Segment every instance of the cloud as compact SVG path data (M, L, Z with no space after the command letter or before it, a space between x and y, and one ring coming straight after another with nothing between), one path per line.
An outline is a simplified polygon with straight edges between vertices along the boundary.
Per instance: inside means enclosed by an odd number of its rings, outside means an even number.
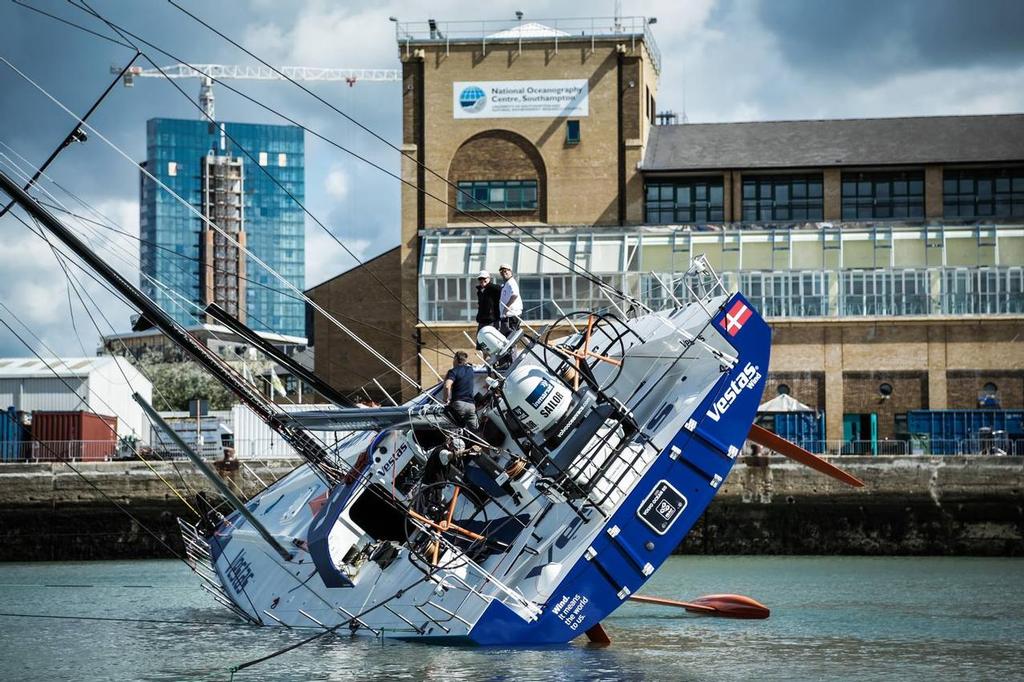
M314 286L335 276L357 265L357 261L342 250L333 239L322 231L318 231L307 234L306 245L306 276L307 288ZM367 260L372 241L364 238L344 238L344 244L361 261Z
M922 69L985 65L1003 67L1019 63L1022 51L1021 28L1024 24L1024 4L1017 0L988 0L980 3L961 0L860 0L856 2L797 2L776 0L757 4L757 15L769 32L790 38L779 42L782 54L793 67L803 71L842 72L843 77L865 82Z
M336 166L327 173L324 182L324 186L328 196L335 201L339 201L343 200L348 196L350 188L350 182L349 177L342 168Z
M1018 38L1024 4L1016 0L925 0L842 2L774 0L652 0L634 8L659 20L652 28L663 57L657 108L686 110L691 122L1024 111L1024 42ZM585 16L594 11L590 4L557 0L537 9L509 0L468 8L463 0L438 0L429 7L404 0L305 1L248 0L244 3L193 3L194 11L272 63L282 65L400 68L391 14L405 21L435 17L450 34L455 20L511 18L516 9L525 9L527 21L554 16ZM399 243L400 183L306 134L306 206L359 258L370 258ZM7 3L0 3L0 25L6 28L5 54L74 110L83 112L110 81L109 64L126 62L131 53ZM0 222L0 298L67 353L81 353L69 322L64 278L48 249L11 217ZM138 231L138 171L95 137L62 153L50 172L133 235ZM115 89L91 119L94 125L135 159L145 159L145 120L159 116L195 119L196 81L179 81L190 101L160 79L140 79L133 90ZM99 0L94 6L183 58L198 62L251 63L252 59L166 5ZM44 159L71 126L67 116L4 67L0 68L0 119L4 124L4 141L34 161ZM241 81L232 84L397 173L398 155L288 83ZM306 85L395 144L401 140L400 85L393 83L312 83ZM354 266L356 261L312 220L306 219L306 284L315 284ZM216 111L226 120L280 123L280 119L218 86ZM98 229L90 241L126 272L135 273L126 260L138 251L135 240ZM108 296L102 305L112 321L126 330L129 311ZM0 335L0 351L11 352L11 338ZM80 332L92 325L77 311ZM52 8L84 21L72 8Z
M49 245L8 214L0 223L0 251L3 255L4 277L0 278L0 299L14 314L0 310L0 316L11 325L41 354L55 353L63 356L94 355L99 335ZM116 327L126 328L130 312L123 304L77 267L66 264L101 331L109 334L105 318ZM26 356L30 352L5 328L0 333L0 355ZM36 340L16 323L15 316L43 340ZM58 244L51 235L51 243Z

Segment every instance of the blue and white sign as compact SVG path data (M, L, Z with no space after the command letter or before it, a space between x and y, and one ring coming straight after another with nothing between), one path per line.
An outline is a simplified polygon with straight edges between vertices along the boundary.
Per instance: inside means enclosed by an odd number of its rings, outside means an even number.
M554 117L586 117L588 112L589 83L586 79L566 80L502 81L478 82L454 82L453 87L453 111L455 119L489 118Z

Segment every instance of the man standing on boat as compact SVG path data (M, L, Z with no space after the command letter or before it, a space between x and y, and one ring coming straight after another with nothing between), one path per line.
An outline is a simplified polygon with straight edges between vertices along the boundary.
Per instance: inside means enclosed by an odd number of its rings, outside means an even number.
M476 319L478 326L478 331L486 326L498 326L500 316L499 310L502 287L496 283L492 281L488 271L482 270L478 275L476 288L478 300L478 308Z
M501 264L498 271L504 282L501 290L499 306L500 317L499 324L500 331L507 337L519 329L523 312L523 306L518 283L513 276L512 267L508 264Z
M468 354L463 351L457 351L454 356L452 369L449 370L445 378L443 390L444 401L453 420L461 427L476 431L480 428L474 398L474 369L468 362Z

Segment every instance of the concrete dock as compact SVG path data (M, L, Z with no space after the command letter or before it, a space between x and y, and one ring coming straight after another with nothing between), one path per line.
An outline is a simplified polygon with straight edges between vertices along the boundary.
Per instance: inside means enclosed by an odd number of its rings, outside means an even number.
M681 546L680 552L695 554L819 554L1024 556L1024 457L944 456L857 457L844 456L832 460L867 483L863 489L852 489L780 457L747 457L738 462L710 507ZM160 478L172 483L191 504L195 491L213 492L208 482L188 462L143 462L77 463L84 480L63 463L0 464L0 561L145 558L172 556L163 543L178 551L181 547L175 517L193 518L191 511ZM247 497L291 470L298 460L274 460L225 474Z

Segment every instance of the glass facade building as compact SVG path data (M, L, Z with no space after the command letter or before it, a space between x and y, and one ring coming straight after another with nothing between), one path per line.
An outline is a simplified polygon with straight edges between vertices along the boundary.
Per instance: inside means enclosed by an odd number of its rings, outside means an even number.
M302 291L305 284L304 213L294 199L304 202L304 131L294 126L224 122L215 125L205 121L157 118L147 121L147 171L202 213L203 161L206 156L230 156L242 161L244 180L244 220L245 244L252 253ZM200 217L143 174L140 191L140 216L142 289L181 324L194 325L203 322L200 268L200 242L204 225ZM245 271L245 297L246 323L255 330L305 337L305 306L265 268L247 256Z

